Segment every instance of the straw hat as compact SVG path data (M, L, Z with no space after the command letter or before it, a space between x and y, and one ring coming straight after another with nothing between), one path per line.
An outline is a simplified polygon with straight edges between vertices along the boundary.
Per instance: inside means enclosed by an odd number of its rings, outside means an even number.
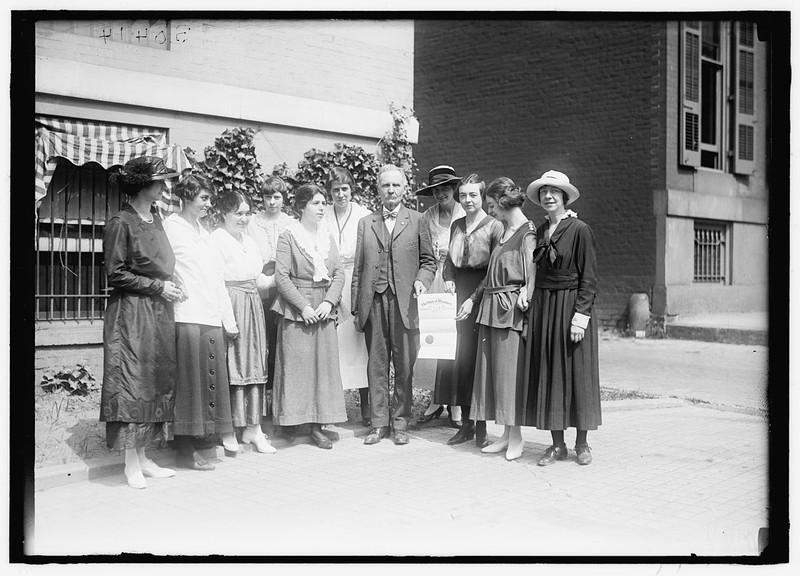
M566 174L553 170L549 170L543 174L540 178L532 182L527 188L527 196L535 204L540 205L539 192L540 188L546 185L556 187L564 191L567 197L564 205L566 206L572 203L580 197L580 193L576 187L571 184L569 179Z

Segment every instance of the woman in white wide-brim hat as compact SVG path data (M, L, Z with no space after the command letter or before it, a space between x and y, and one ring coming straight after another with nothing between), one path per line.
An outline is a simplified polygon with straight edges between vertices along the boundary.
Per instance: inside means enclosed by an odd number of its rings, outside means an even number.
M527 187L527 197L547 211L547 218L538 228L538 239L534 259L538 266L528 325L526 374L527 392L524 424L551 431L553 443L537 463L542 467L567 458L568 452L564 439L564 431L571 426L578 430L575 448L578 464L591 464L592 456L587 441L587 431L597 429L601 422L598 358L597 322L593 318L593 305L596 294L596 264L595 237L590 227L578 219L576 213L566 208L579 198L580 193L565 174L551 169Z

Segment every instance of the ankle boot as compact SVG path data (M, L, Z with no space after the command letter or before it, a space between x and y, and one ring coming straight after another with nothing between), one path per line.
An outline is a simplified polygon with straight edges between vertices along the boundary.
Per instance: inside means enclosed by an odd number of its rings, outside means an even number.
M449 439L447 441L447 445L453 445L463 443L474 438L475 434L475 422L466 418L463 422L461 427L457 433Z

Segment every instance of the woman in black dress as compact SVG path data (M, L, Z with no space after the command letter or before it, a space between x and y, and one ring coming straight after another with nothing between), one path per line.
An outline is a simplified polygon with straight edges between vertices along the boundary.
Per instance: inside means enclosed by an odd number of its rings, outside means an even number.
M596 287L596 258L594 234L588 225L577 219L577 214L565 208L579 198L580 193L565 174L550 170L528 186L527 195L531 201L542 206L547 212L547 218L541 226L534 258L537 263L536 279L528 327L528 360L526 364L527 399L525 424L551 431L553 443L537 463L542 466L566 459L568 452L564 439L564 430L570 426L578 429L575 447L578 464L587 465L593 460L587 441L587 430L596 430L601 423L597 325L592 319Z
M477 447L483 448L489 443L486 433L486 423L483 419L476 422L470 419L470 408L478 344L478 325L476 321L479 305L483 296L484 282L491 253L498 246L504 231L503 224L483 211L483 196L485 185L475 173L463 178L458 186L458 200L466 215L454 221L451 227L449 248L443 271L446 292L457 294L457 345L455 362L449 371L437 371L437 388L444 396L444 402L451 406L460 406L462 413L462 428L446 442L451 445L462 443L475 438Z
M174 471L159 467L145 455L145 447L152 443L165 444L171 433L167 424L173 420L175 375L175 330L172 303L183 299L183 293L173 277L175 258L160 219L153 205L166 188L165 180L180 176L168 170L159 157L143 156L129 160L116 177L129 200L106 224L104 235L104 255L108 286L112 289L104 317L104 369L100 421L106 422L106 438L109 449L125 451L125 475L131 488L147 488L145 477L166 477L174 475Z

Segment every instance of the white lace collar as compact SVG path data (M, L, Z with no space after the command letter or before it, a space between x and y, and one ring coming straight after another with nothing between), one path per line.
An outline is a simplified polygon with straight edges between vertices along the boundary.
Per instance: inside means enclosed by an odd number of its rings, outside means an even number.
M318 282L330 279L326 262L330 249L331 238L327 227L322 221L318 226L316 234L312 234L298 221L293 221L287 228L304 254L311 260L314 266L313 281Z

